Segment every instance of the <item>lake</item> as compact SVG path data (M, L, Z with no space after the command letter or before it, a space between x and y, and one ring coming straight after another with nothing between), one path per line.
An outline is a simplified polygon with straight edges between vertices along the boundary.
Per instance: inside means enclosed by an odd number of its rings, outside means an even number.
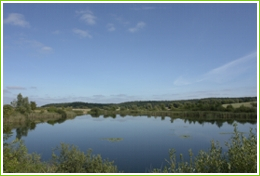
M210 140L219 141L225 152L226 149L225 144L230 138L234 129L233 122L217 121L205 121L187 120L180 118L139 116L125 116L123 117L118 115L114 118L101 116L97 117L93 117L89 115L82 115L75 118L58 123L41 123L29 128L18 128L12 130L13 136L7 140L12 141L17 136L21 137L27 147L29 152L35 152L41 155L43 160L49 160L53 149L61 143L73 144L79 147L82 151L86 151L91 148L94 154L101 154L103 159L113 160L118 167L118 170L127 173L138 173L149 172L154 168L161 168L166 165L165 159L169 158L168 152L170 148L175 148L178 159L181 152L186 160L189 158L188 150L191 149L196 156L201 149L206 150L210 148ZM236 122L238 125L238 131L243 132L246 136L251 128L256 129L257 126L256 122Z

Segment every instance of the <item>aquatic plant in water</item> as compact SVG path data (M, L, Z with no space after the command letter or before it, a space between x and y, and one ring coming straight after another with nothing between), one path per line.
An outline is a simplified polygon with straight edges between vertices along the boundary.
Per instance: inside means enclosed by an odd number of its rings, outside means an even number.
M192 136L188 135L182 135L179 137L184 138L190 138Z
M105 140L111 142L118 142L123 140L123 138L103 138L100 140Z

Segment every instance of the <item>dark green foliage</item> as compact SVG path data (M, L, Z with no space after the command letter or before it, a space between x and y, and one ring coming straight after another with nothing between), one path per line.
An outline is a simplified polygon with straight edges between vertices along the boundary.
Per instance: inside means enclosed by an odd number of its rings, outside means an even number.
M59 114L61 114L63 119L66 119L67 115L65 111L61 109L57 109L55 112Z
M244 172L253 173L251 172L256 172L257 168L257 137L252 131L250 128L250 132L248 137L246 137L240 133L238 131L236 125L235 125L233 138L232 136L231 141L231 143L226 143L229 149L227 155L228 153L228 162L229 160L228 167L228 171L233 172L241 173Z
M14 112L14 108L10 105L4 105L3 108L3 117L6 118L10 117L10 115Z
M35 110L37 106L36 103L37 102L32 101L30 102L31 108L31 110Z
M154 169L153 172L178 173L257 173L257 136L253 133L251 128L248 138L241 133L238 132L236 124L234 126L234 134L231 138L230 143L227 142L226 145L228 147L228 151L225 153L222 152L222 149L217 142L211 141L211 148L207 151L200 151L198 155L194 158L191 150L189 151L190 155L190 162L185 162L182 158L182 154L180 157L180 161L178 164L176 161L175 149L170 149L169 154L170 158L168 162L168 166L165 166L164 169Z
M47 170L46 164L41 162L40 159L40 155L34 154L29 154L27 153L27 149L24 144L21 141L17 140L10 143L4 143L3 148L3 172L8 173L29 173L46 172Z
M67 115L65 111L59 108L57 108L53 106L48 108L47 109L48 112L53 112L57 113L61 115L63 119L66 119Z
M127 102L116 104L99 104L93 103L75 102L69 103L47 104L42 107L62 107L85 108L91 108L89 109L97 108L101 110L110 111L115 111L119 109L125 111L131 111L135 112L144 111L170 111L168 110L175 111L220 111L225 112L223 111L236 112L252 112L256 113L256 108L241 108L235 111L231 111L231 109L227 109L222 106L223 104L227 104L243 102L248 102L257 101L257 97L243 97L239 98L212 98L198 99L186 100L164 101L139 101ZM99 114L96 111L95 114Z
M256 112L256 108L252 107L247 107L243 105L239 106L241 107L235 109L234 112L242 112L251 113Z
M21 113L22 114L26 114L28 115L31 111L31 105L30 105L28 97L24 97L20 94L22 93L18 94L17 99L18 100L13 100L15 101L11 102L11 104L15 109L15 110Z
M231 112L235 111L234 110L234 108L231 104L226 107L226 111Z
M98 117L99 116L101 112L99 108L95 107L90 110L92 111L87 112L93 116Z
M112 173L117 172L117 167L111 162L102 159L101 155L93 155L91 150L90 150L85 154L86 153L80 151L77 147L68 145L66 144L61 144L61 146L55 149L59 151L59 155L54 154L53 152L52 158L52 162L56 168L57 168L55 172L62 173L107 173L105 172Z
M254 107L257 107L257 103L252 103L250 104Z
M16 140L11 143L4 143L4 147L3 152L4 153L3 160L4 164L3 165L3 172L6 173L112 173L117 172L117 168L114 163L107 160L103 160L100 155L93 155L91 149L87 153L81 152L77 147L64 144L60 144L62 145L54 150L60 154L58 155L53 153L51 162L41 162L41 158L40 155L34 153L32 154L28 154L27 149L21 140Z

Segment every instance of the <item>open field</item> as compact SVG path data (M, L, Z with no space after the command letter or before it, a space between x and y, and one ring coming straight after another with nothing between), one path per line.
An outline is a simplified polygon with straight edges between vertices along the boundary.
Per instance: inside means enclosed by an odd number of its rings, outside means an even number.
M87 108L89 109L71 109L74 111L82 111L84 115L85 114L86 114L92 109Z
M253 101L251 102L247 102L237 103L225 104L221 105L226 108L228 105L232 105L234 108L238 108L243 105L246 107L253 107L252 104L253 103L257 103L257 101Z

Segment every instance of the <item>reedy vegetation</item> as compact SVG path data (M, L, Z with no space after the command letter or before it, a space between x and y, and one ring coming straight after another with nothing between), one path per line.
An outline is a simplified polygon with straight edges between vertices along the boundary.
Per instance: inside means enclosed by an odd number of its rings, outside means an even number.
M194 158L192 151L189 151L190 159L189 161L184 161L182 155L180 155L180 162L177 162L174 148L169 150L169 159L166 160L168 164L162 169L153 169L152 172L177 173L257 173L257 137L250 128L249 135L246 137L237 130L236 123L234 126L234 133L230 141L226 143L228 150L224 153L218 143L218 142L211 141L211 146L208 151L200 151L198 155ZM91 150L89 150L85 153L80 151L76 146L66 144L62 144L53 151L52 159L48 162L41 162L39 154L28 154L27 150L22 141L17 140L10 143L4 143L3 154L3 171L6 173L10 172L13 173L79 173L111 173L118 172L117 168L112 161L102 159L101 155L93 155Z
M102 159L101 155L93 155L92 150L88 150L87 153L82 152L75 146L70 145L66 144L62 144L53 151L52 158L49 162L42 162L40 155L33 153L29 154L26 147L21 140L16 139L16 140L10 143L4 143L3 154L4 152L3 161L4 161L3 168L4 173L106 173L112 173L117 172L117 167L111 162L107 160ZM58 155L55 153L59 153Z
M51 120L65 120L65 119L74 117L78 115L82 115L82 112L78 110L73 112L72 108L58 108L54 107L42 108L37 108L36 102L32 102L32 100L29 104L29 100L28 97L24 97L20 94L18 94L17 99L13 100L10 105L4 105L3 107L3 111L4 123L13 123L30 121L37 122L41 122Z
M189 162L184 162L181 154L180 157L181 162L177 163L176 160L175 150L170 148L169 152L170 160L167 160L169 166L165 166L164 169L154 169L153 172L176 173L257 173L257 139L256 135L252 131L250 128L249 136L245 137L243 134L238 132L236 123L234 126L234 134L231 138L230 143L226 142L226 146L228 147L228 151L224 153L222 152L222 148L220 147L218 142L211 141L211 148L207 151L203 151L201 150L197 156L193 158L193 154L191 150L189 150L190 160Z
M86 172L95 173L107 172L109 173L118 172L117 168L114 163L108 160L103 160L100 155L93 155L91 150L88 150L87 153L82 152L75 146L65 144L61 144L53 153L51 161L42 163L40 155L34 153L30 155L21 140L16 140L12 142L3 144L3 171L7 173L53 173L57 172L62 173L88 173ZM223 153L221 148L217 142L212 141L211 148L207 151L200 151L198 156L194 157L190 149L190 162L184 161L182 155L180 157L180 162L177 162L174 148L169 150L169 154L168 165L161 169L154 169L153 172L188 173L192 172L197 173L205 173L209 172L220 173L230 173L257 172L257 137L251 130L248 137L244 136L237 131L237 127L235 125L234 133L230 143L226 144L229 152ZM252 104L252 108L243 106L235 108L230 105L223 107L222 104L227 103L232 103L256 101L256 98L250 98L226 99L207 99L183 101L165 101L157 102L153 101L143 102L132 102L122 103L118 105L112 104L96 104L92 106L92 114L97 116L101 113L107 112L121 114L140 114L146 115L149 111L148 115L169 116L173 114L178 116L182 116L186 114L187 117L193 116L211 118L212 111L216 111L213 116L232 118L234 114L247 118L256 117L256 104ZM47 119L48 123L52 124L57 122L62 123L72 111L72 108L64 105L61 107L53 105L43 109L38 113L33 112L37 106L35 102L29 103L28 98L19 94L15 100L9 105L3 105L4 121L10 122L23 121L27 123L38 120L42 121ZM9 127L4 125L5 131L10 131ZM21 134L29 130L21 128ZM30 128L35 128L35 123L31 123ZM75 104L82 106L82 103Z

